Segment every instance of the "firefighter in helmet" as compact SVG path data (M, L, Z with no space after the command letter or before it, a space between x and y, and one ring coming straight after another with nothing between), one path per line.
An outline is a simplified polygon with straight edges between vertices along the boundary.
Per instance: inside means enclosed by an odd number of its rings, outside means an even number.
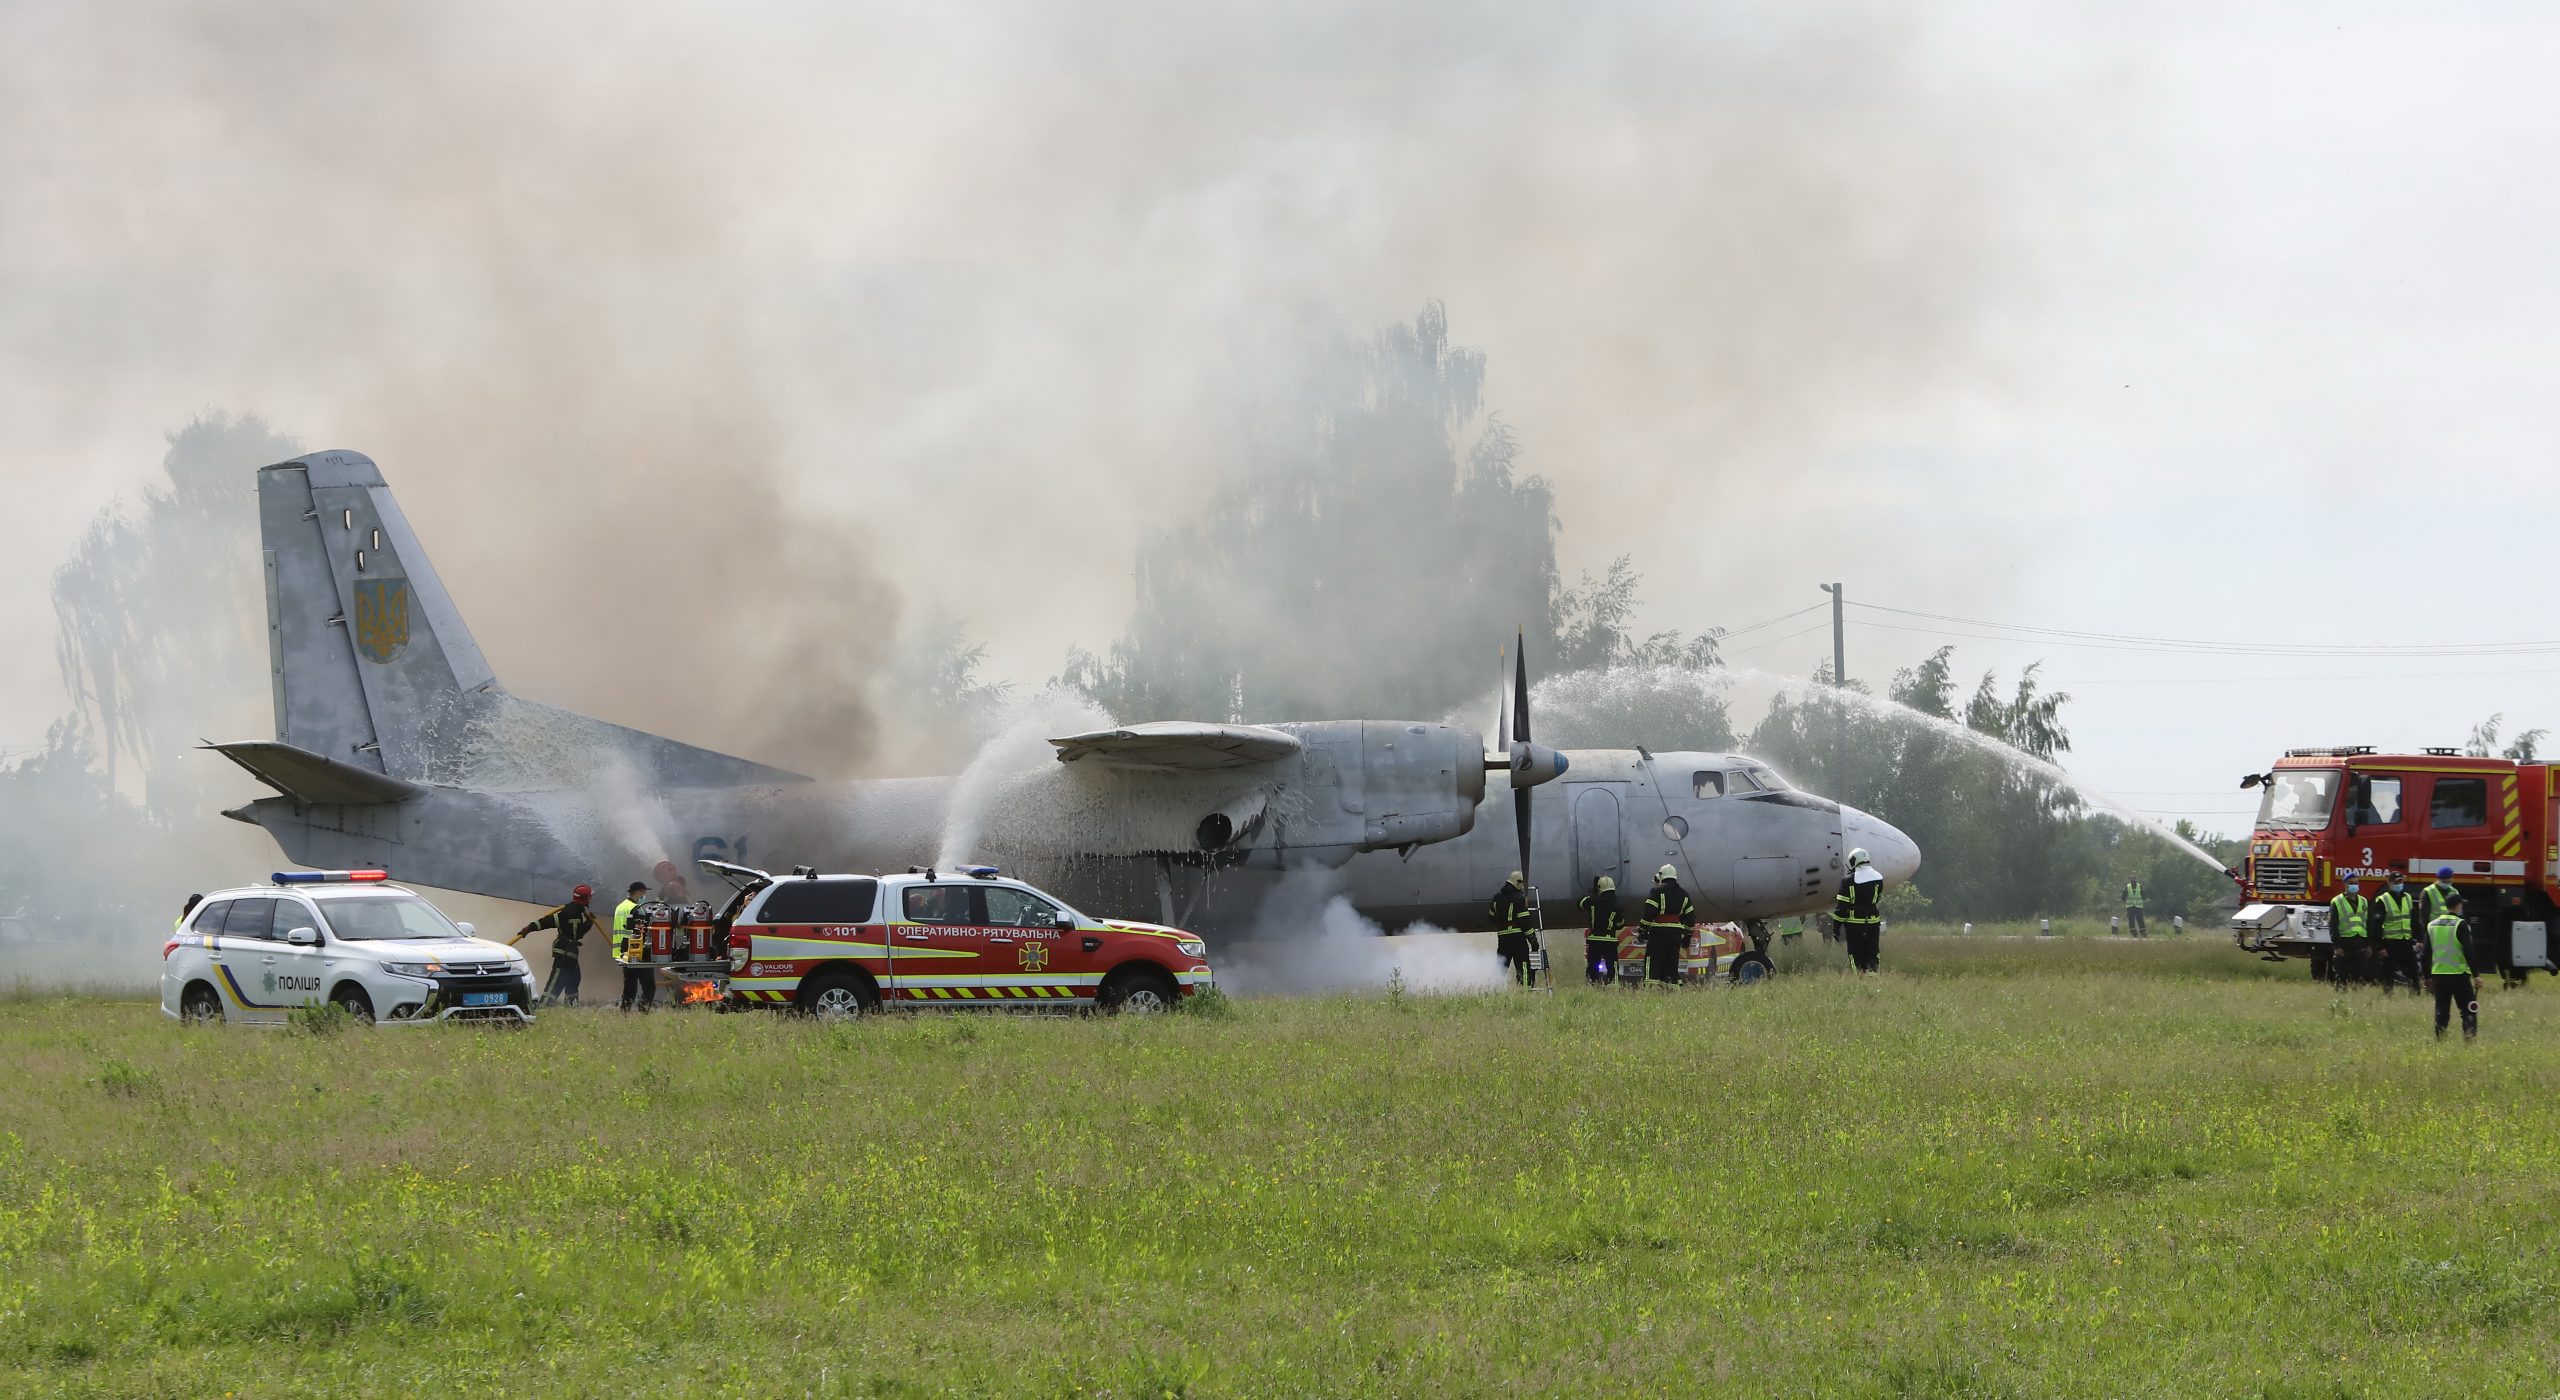
M1884 881L1866 849L1857 847L1848 853L1849 873L1843 880L1834 900L1833 920L1840 928L1853 964L1858 971L1871 973L1879 971L1881 916L1879 905Z
M1618 903L1614 878L1604 874L1597 878L1590 893L1579 901L1586 927L1586 977L1591 986L1606 985L1612 980L1624 918Z
M1534 967L1530 957L1535 948L1537 931L1536 916L1527 897L1524 872L1514 869L1494 895L1489 907L1489 919L1497 931L1497 951L1514 979L1523 986L1534 982Z
M590 906L593 894L592 887L582 884L575 886L570 901L525 926L509 941L511 946L540 929L555 930L552 970L543 995L546 1002L556 999L561 1005L577 1006L581 980L578 958L583 939L598 923Z
M1662 985L1678 985L1682 975L1682 962L1690 927L1698 918L1694 902L1678 881L1676 867L1667 863L1661 866L1645 903L1640 925L1647 956L1647 980Z

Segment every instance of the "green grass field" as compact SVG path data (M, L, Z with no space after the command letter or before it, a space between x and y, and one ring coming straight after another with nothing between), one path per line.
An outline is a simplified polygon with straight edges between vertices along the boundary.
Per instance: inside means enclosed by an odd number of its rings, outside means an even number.
M1273 1000L1153 1020L951 1016L821 1026L762 1015L554 1013L528 1032L184 1032L148 1006L34 999L0 1005L0 1360L10 1394L1073 1394L2536 1395L2560 1390L2560 984L2487 996L2482 1042L2435 1044L2415 1003L2332 993L2208 937L2144 942L1888 939L1882 980L1806 968L1754 990Z

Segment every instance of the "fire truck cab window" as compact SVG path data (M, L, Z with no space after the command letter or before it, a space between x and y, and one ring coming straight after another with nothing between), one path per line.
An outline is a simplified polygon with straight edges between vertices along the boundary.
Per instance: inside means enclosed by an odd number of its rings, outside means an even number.
M2330 824L2339 776L2337 770L2280 771L2266 788L2257 822L2259 828L2282 828L2302 830L2323 830Z
M2484 826L2488 824L2487 780L2483 778L2437 778L2431 799L2429 824L2432 829L2441 830Z
M910 922L947 925L964 925L974 922L971 910L974 887L955 884L929 884L909 887L904 896L904 915Z
M1719 798L1725 794L1725 774L1714 771L1698 771L1693 774L1694 796L1699 799Z
M2357 807L2356 824L2360 826L2383 826L2399 824L2402 813L2402 779L2395 777L2374 776L2360 779L2357 788Z
M775 883L756 921L767 924L801 924L854 925L868 922L872 916L879 884L872 879L789 879Z
M987 886L983 891L986 908L985 923L990 926L1030 928L1035 927L1054 927L1058 911L1055 905L1025 891L1005 886Z

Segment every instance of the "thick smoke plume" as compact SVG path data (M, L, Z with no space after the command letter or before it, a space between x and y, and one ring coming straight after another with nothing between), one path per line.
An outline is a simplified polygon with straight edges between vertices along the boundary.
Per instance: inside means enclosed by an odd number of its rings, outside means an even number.
M1198 513L1236 473L1272 467L1271 443L1327 441L1305 411L1350 346L1443 297L1456 343L1483 350L1460 453L1488 441L1552 486L1567 575L1627 552L1678 597L1747 577L1709 522L1800 503L1803 463L1841 456L1980 376L2041 156L2012 133L2040 125L2033 97L1948 77L1909 25L1881 8L1618 4L1518 15L1459 5L1130 7L440 3L183 5L0 9L0 420L13 424L0 471L30 535L0 563L0 653L42 657L55 641L43 586L105 497L144 481L161 432L209 405L258 414L310 447L354 447L380 459L501 679L517 693L815 774L947 772L955 736L988 709L908 678L973 673L966 639L983 639L992 676L1035 691L1076 642L1101 647L1126 623L1140 542ZM1300 572L1411 600L1448 590L1447 552L1393 548L1443 520L1310 533ZM1334 646L1286 607L1238 614L1232 646L1246 661L1403 677L1411 697L1459 693L1403 646ZM39 666L0 676L0 738L24 749L71 705ZM149 648L153 599L133 598L131 646ZM122 741L86 698L103 764ZM1511 600L1495 559L1467 587ZM229 708L201 717L205 738L238 737ZM1466 636L1448 651L1490 661L1490 640Z

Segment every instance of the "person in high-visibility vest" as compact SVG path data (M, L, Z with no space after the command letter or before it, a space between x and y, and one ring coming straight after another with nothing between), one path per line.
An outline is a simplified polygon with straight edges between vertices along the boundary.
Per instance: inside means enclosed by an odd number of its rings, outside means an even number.
M1603 875L1597 878L1590 893L1579 901L1586 927L1586 975L1588 983L1597 986L1607 985L1613 978L1620 934L1624 921L1613 876Z
M1779 942L1791 944L1800 941L1805 929L1805 915L1798 914L1787 917L1779 923Z
M2359 882L2350 880L2330 903L2332 946L2329 959L2329 970L2333 985L2341 988L2367 978L2371 970L2371 904L2361 896Z
M2452 1009L2459 1005L2465 1041L2477 1038L2479 981L2464 942L2468 923L2461 915L2462 898L2457 890L2449 895L2444 912L2429 921L2426 938L2428 985L2434 996L2434 1034L2439 1041L2446 1033Z
M2144 894L2142 886L2138 879L2127 882L2124 892L2124 905L2127 931L2130 936L2137 938L2147 937L2147 924L2144 911Z
M2410 978L2413 989L2418 986L2414 960L2410 955L2414 946L2417 915L2417 898L2406 887L2402 873L2396 870L2390 873L2388 888L2372 900L2369 929L2373 977L2382 984L2385 995L2390 995L2402 975Z
M653 1006L657 971L647 964L642 931L631 926L632 917L640 902L639 896L648 892L648 885L634 880L627 889L626 898L617 905L612 918L612 949L615 960L622 966L623 982L620 1004L622 1010L646 1010Z
M2453 872L2450 866L2438 868L2434 881L2424 893L2424 920L2431 927L2434 920L2447 912L2459 899L2459 893L2452 884Z
M1843 880L1835 899L1833 919L1841 928L1854 968L1871 974L1880 970L1881 895L1884 881L1865 848L1852 849L1848 857L1849 873Z
M1667 863L1660 867L1639 922L1646 950L1647 980L1659 985L1676 986L1681 983L1683 958L1690 927L1697 919L1695 904L1680 884L1675 867Z
M183 931L189 918L204 899L201 893L191 893L187 898L173 927Z
M1514 979L1523 986L1534 982L1534 967L1530 957L1536 942L1536 916L1526 895L1524 872L1515 869L1496 893L1489 906L1489 918L1497 931L1497 951Z

